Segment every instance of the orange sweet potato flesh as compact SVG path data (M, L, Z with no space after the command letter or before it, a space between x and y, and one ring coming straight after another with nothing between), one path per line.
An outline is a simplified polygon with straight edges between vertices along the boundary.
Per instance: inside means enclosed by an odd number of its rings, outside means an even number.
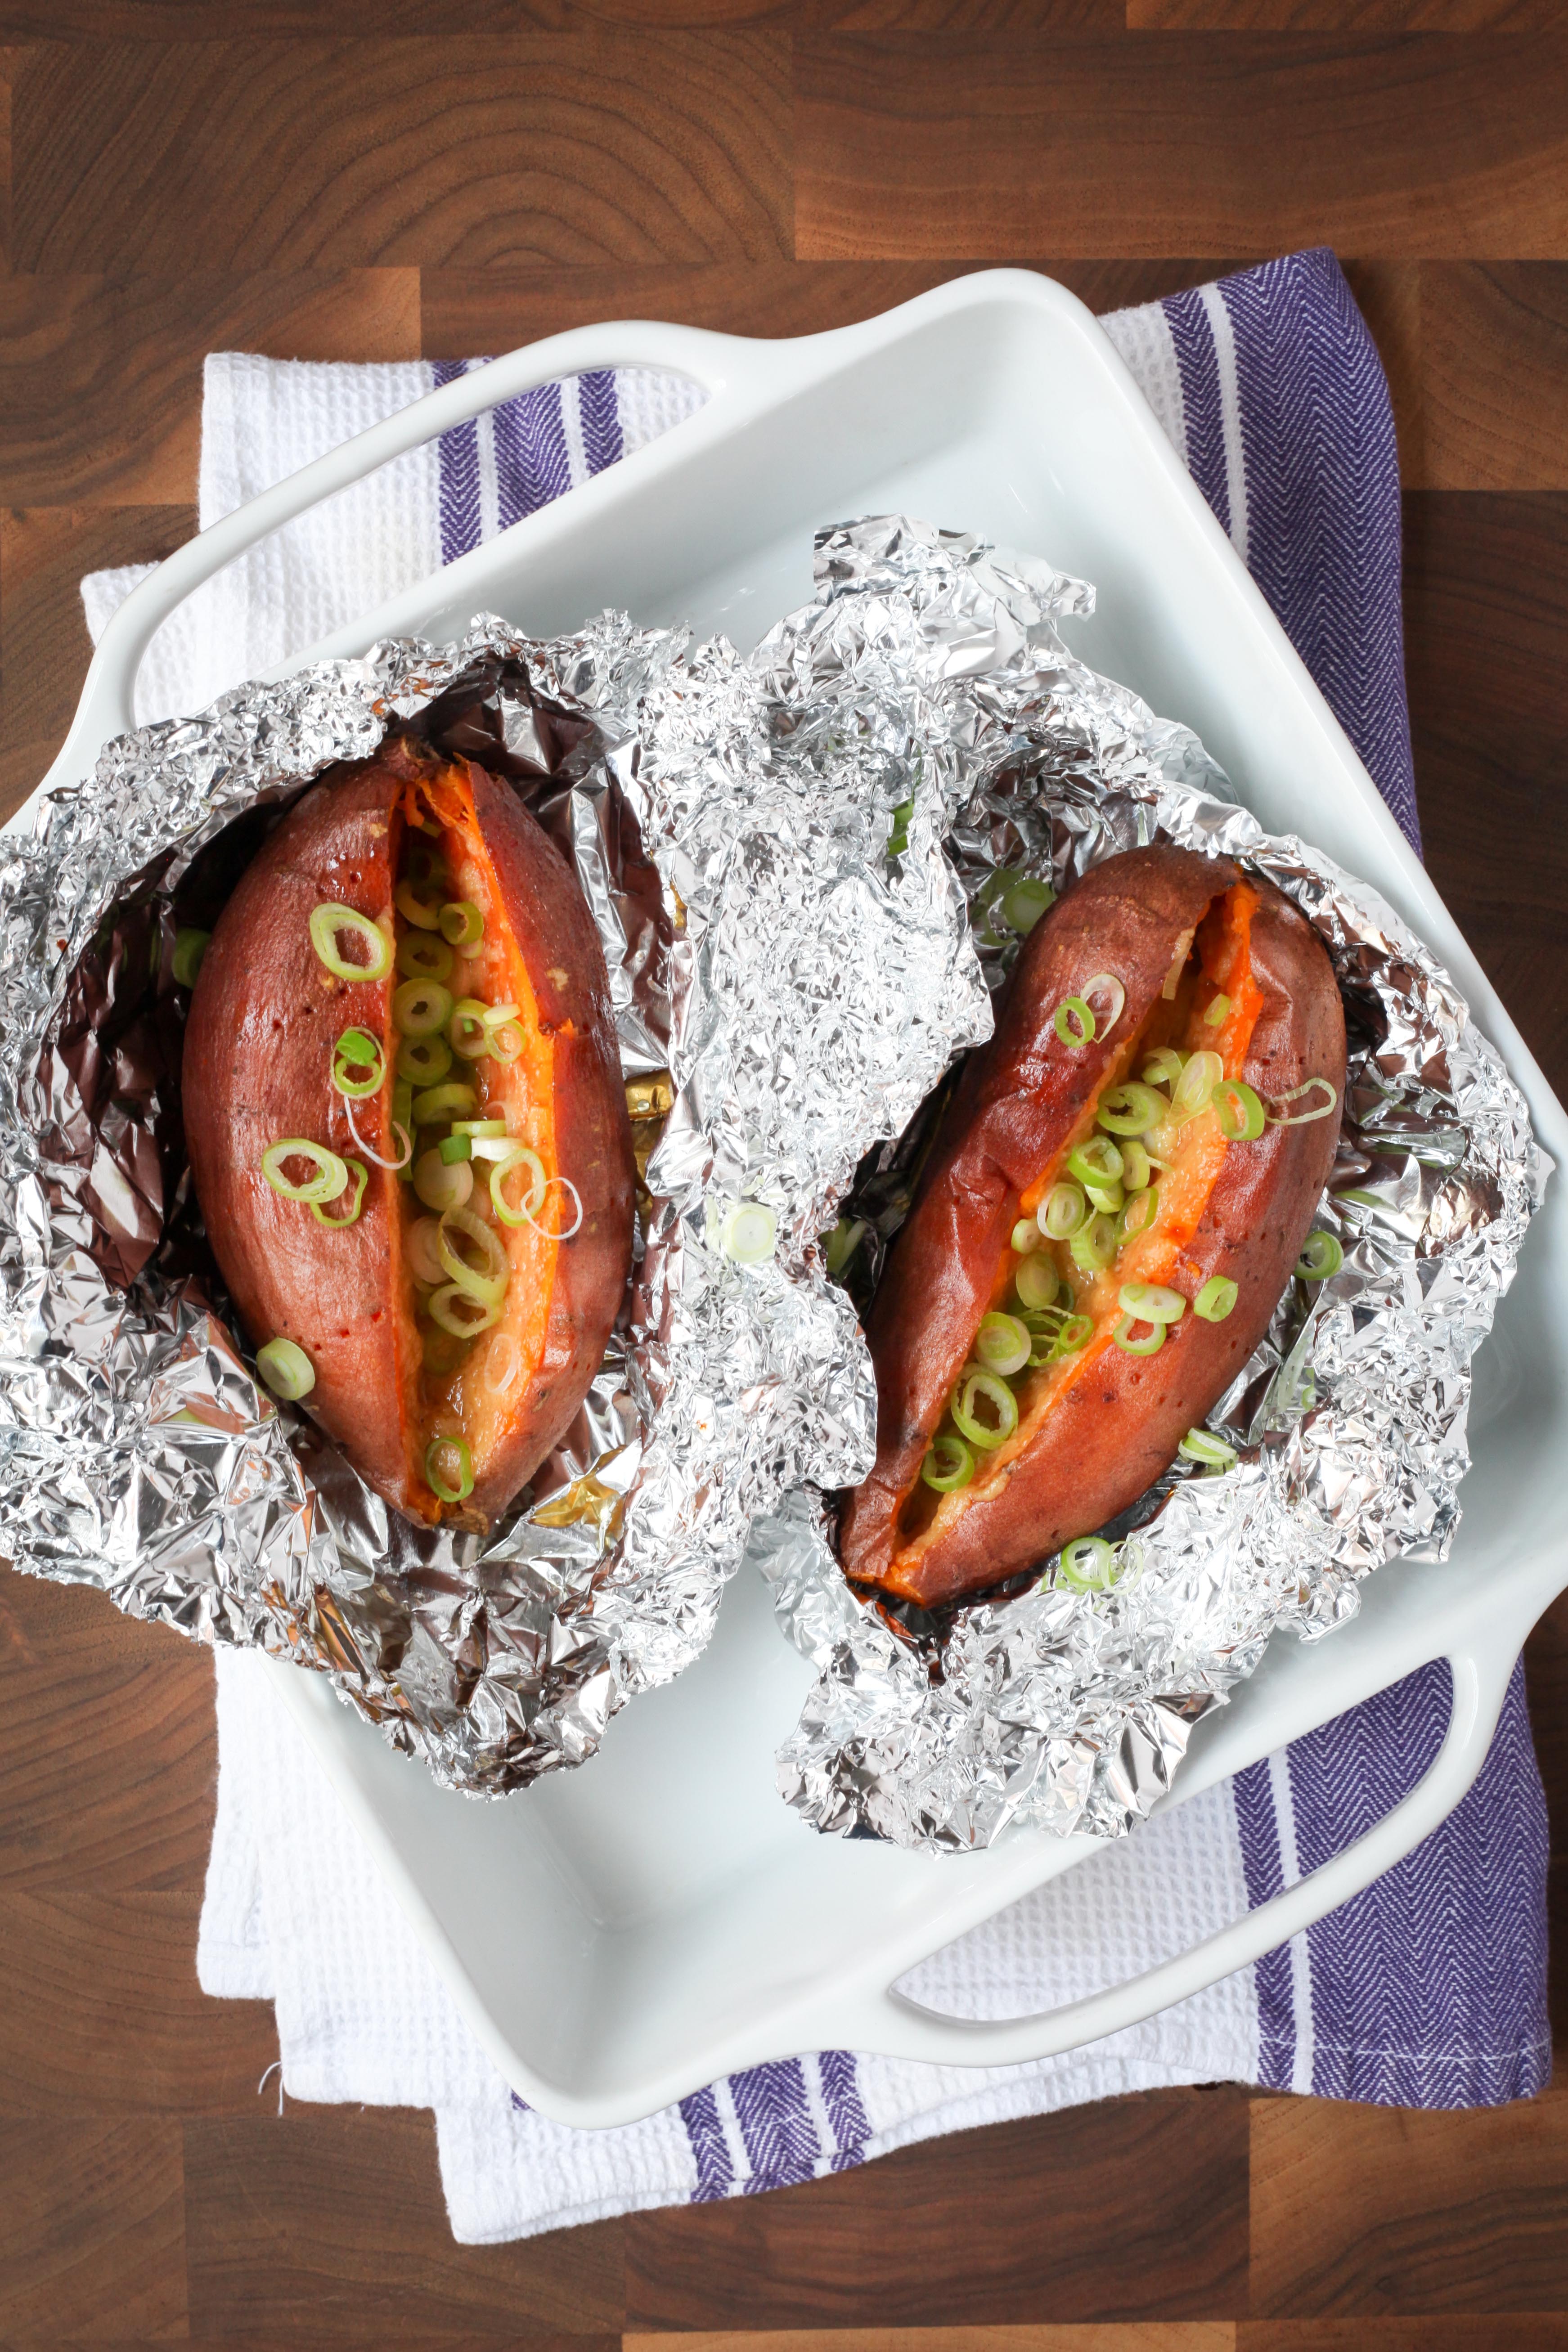
M243 875L215 929L193 996L184 1045L183 1103L189 1162L212 1248L252 1344L286 1337L306 1349L317 1377L304 1405L373 1487L410 1518L483 1529L506 1508L571 1422L599 1364L626 1287L632 1254L634 1173L629 1128L601 947L574 874L509 785L469 761L444 761L421 743L398 738L372 761L335 771L303 795ZM329 899L400 930L393 901L411 814L440 824L454 893L481 907L484 943L461 984L490 1003L517 1003L525 1048L509 1067L491 1060L450 1073L479 1086L481 1116L506 1116L509 1131L538 1151L547 1174L569 1179L582 1202L581 1229L559 1242L532 1226L497 1228L510 1264L503 1317L453 1376L426 1372L405 1248L409 1223L426 1212L395 1173L371 1163L361 1215L334 1232L265 1181L262 1153L282 1137L308 1137L348 1159L363 1157L331 1073L336 1039L353 1026L385 1043L386 1078L379 1093L352 1105L361 1139L392 1160L393 995L403 975L360 982L333 976L317 956L308 928L312 908ZM459 1505L442 1502L425 1475L426 1448L436 1430L460 1430L472 1449L474 1489Z
M1089 1132L1105 1087L1133 1076L1155 1042L1219 1051L1226 1077L1243 1077L1267 1103L1321 1076L1342 1097L1346 1055L1342 1006L1326 950L1300 913L1268 884L1243 879L1231 861L1161 845L1107 859L1071 888L1033 929L1001 999L994 1037L971 1058L886 1269L867 1327L879 1394L879 1454L868 1479L847 1496L840 1517L840 1558L849 1577L930 1608L982 1591L1037 1565L1062 1544L1113 1520L1169 1465L1185 1432L1200 1424L1260 1339L1299 1255L1334 1159L1338 1118L1267 1126L1258 1141L1226 1143L1210 1112L1192 1123L1180 1160L1162 1181L1159 1219L1079 1301L1096 1327L1082 1352L1020 1383L1020 1426L1005 1446L979 1457L972 1484L939 1497L921 1481L921 1467L984 1313L1005 1303L1011 1234ZM1117 1287L1128 1280L1168 1286L1191 1301L1215 1275L1238 1285L1236 1307L1217 1324L1186 1311L1153 1356L1131 1356L1112 1340ZM1114 973L1127 992L1121 1017L1084 1049L1064 1045L1052 1025L1056 1007L1100 972ZM1232 1008L1219 1027L1201 1016L1221 992Z

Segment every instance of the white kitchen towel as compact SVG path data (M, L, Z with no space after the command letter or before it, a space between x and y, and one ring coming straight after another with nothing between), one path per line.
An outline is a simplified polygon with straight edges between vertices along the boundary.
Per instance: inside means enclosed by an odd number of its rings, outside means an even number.
M208 1992L275 2000L288 2095L434 2108L452 2228L460 2240L497 2241L654 2204L735 2194L813 2178L941 2132L1156 2084L1232 2079L1415 2105L1489 2103L1530 2094L1546 2080L1543 1810L1518 1675L1484 1774L1453 1820L1378 1885L1255 1968L1100 2045L1032 2066L975 2073L827 2052L750 2071L625 2131L572 2133L520 2106L474 2042L254 1656L218 1653L219 1801L198 1962ZM1398 486L1386 386L1333 257L1310 253L1106 320L1107 327L1413 838L1415 821L1398 631ZM922 1965L905 1988L937 2009L981 2017L1026 2013L1137 1973L1225 1925L1367 1827L1426 1768L1447 1721L1447 1675L1436 1667L1115 1846ZM545 388L414 454L282 532L201 591L154 642L137 690L142 719L195 709L226 686L271 667L690 414L701 394L687 382L626 371ZM475 362L310 366L223 353L207 361L200 493L204 527L340 440ZM82 590L94 636L142 571L94 574Z

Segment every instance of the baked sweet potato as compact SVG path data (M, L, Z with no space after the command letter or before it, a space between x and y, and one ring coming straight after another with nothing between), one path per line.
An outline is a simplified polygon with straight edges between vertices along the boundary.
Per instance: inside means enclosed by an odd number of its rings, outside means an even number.
M1258 1342L1296 1265L1334 1157L1346 1055L1342 1007L1327 951L1289 900L1226 859L1160 845L1109 858L1068 891L1030 932L1000 1003L994 1037L967 1063L867 1322L879 1392L879 1453L870 1476L844 1500L840 1556L850 1578L929 1607L998 1584L1117 1517L1167 1467Z
M300 1401L387 1502L415 1519L482 1529L503 1510L571 1421L601 1360L630 1268L633 1202L631 1139L599 940L572 872L510 788L471 761L447 761L412 739L396 739L374 761L334 772L303 795L243 875L216 929L195 981L184 1039L182 1099L190 1166L213 1251L267 1376Z

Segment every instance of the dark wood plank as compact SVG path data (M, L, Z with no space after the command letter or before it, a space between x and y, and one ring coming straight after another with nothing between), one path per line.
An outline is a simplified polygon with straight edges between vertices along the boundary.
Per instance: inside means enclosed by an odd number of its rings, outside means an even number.
M1515 32L1552 29L1563 21L1559 0L1127 0L1125 22L1130 29L1378 34Z
M195 532L197 521L194 505L120 509L39 508L0 514L0 816L18 804L44 775L68 730L91 651L80 599L79 581L88 571L162 560Z
M1520 490L1568 489L1568 265L1535 262L1426 266L1422 272L1421 328L1427 446L1426 481L1433 488Z
M1305 2317L1450 2313L1568 2312L1568 2093L1554 2090L1526 2105L1452 2114L1342 2106L1304 2099L1258 2099L1251 2104L1251 2310L1254 2316Z
M41 47L25 53L16 86L14 267L27 271L170 275L203 270L337 269L376 265L763 259L790 250L788 38L767 28L691 34L603 31L377 43L369 105L365 51L356 43L300 40Z
M470 0L0 0L0 40L21 44L109 42L171 43L309 37L379 40L403 35L459 37L472 30L475 20ZM573 0L489 0L485 13L486 27L498 35L562 29L578 14Z
M582 2337L617 2334L623 2314L622 2224L606 2222L497 2247L459 2247L451 2239L440 2193L432 2117L410 2111L290 2107L282 2119L260 2111L245 2119L195 2121L185 2128L186 2227L192 2335L291 2341L296 2326L359 2343L448 2330L505 2336L520 2345L552 2328Z
M622 2352L1235 2352L1237 2332L1232 2322L1160 2322L1141 2323L850 2328L825 2330L736 2330L647 2335L629 2333L622 2338Z
M186 2317L180 2128L174 2122L142 2120L52 2122L0 2120L0 2336L46 2341L80 2336L100 2341L139 2337L160 2343L184 2337Z
M518 270L426 269L421 274L424 350L430 356L455 357L498 352L577 326L614 319L666 320L735 334L771 338L824 331L877 315L943 283L990 265L984 262L798 262L783 258L765 264L724 263L691 268ZM1152 300L1214 277L1233 265L1224 260L1159 258L1142 261L1016 261L1009 266L1033 268L1063 284L1098 312Z
M206 2000L196 1982L195 1956L201 1898L199 1893L23 1893L8 1886L0 1906L0 1977L8 1990L0 2009L0 2116L55 2118L252 2111L260 2080L278 2057L278 2033L270 2003ZM39 2020L51 2015L58 2030L40 2033Z
M1231 2087L1123 2099L925 2143L882 2158L864 2170L760 2196L635 2215L625 2222L628 2328L722 2329L931 2326L1149 2319L1226 2319L1245 2308L1247 2097ZM1110 2180L1138 2183L1131 2200L1106 2195Z
M1568 33L1535 36L1416 36L1405 39L1190 34L1118 41L1001 35L963 38L819 35L796 39L796 250L804 258L925 257L1041 252L1077 256L1227 251L1258 255L1323 241L1384 259L1568 254Z
M1418 791L1428 866L1556 1090L1568 1087L1568 981L1562 954L1563 910L1568 896L1561 814L1568 773L1562 728L1561 659L1568 613L1568 495L1413 493L1405 501L1406 647Z
M0 478L7 503L169 504L195 499L204 357L210 351L240 350L287 359L380 361L416 357L420 350L419 273L404 268L326 272L275 272L239 278L16 277L0 280Z
M198 1893L204 1882L216 1789L211 1665L207 1654L168 1629L133 1624L94 1591L45 1583L0 1567L0 1886L6 1898L24 1893Z
M1236 2352L1561 2352L1568 2336L1563 2318L1553 2315L1510 2315L1503 2325L1492 2316L1462 2315L1380 2318L1341 2321L1318 2319L1242 2322L1237 2329Z

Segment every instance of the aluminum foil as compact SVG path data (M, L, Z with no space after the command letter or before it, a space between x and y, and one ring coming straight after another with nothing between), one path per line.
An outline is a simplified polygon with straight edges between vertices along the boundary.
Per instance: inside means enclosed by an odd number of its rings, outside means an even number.
M857 1599L827 1549L822 1497L800 1491L752 1536L752 1559L773 1582L779 1615L820 1676L779 1759L780 1792L816 1827L952 1852L985 1846L1011 1823L1110 1836L1126 1831L1169 1788L1195 1724L1254 1668L1276 1632L1318 1637L1355 1615L1359 1580L1394 1556L1440 1560L1458 1526L1472 1355L1488 1332L1548 1172L1520 1095L1448 977L1377 894L1296 838L1265 835L1194 735L1071 657L1056 622L1091 608L1089 591L971 539L880 518L822 535L818 612L784 623L757 657L778 692L810 699L829 677L873 709L907 691L927 739L909 838L940 824L969 905L975 953L991 986L1004 979L1018 943L1005 919L1006 868L1061 885L1111 854L1158 839L1230 855L1286 890L1323 937L1342 983L1351 1056L1337 1162L1316 1223L1343 1243L1342 1270L1318 1287L1291 1284L1261 1345L1208 1420L1239 1454L1230 1472L1171 1472L1108 1534L1120 1541L1117 1580L1104 1594L1067 1590L1053 1559L1024 1590L930 1617ZM865 1301L901 1216L940 1097L898 1142L868 1156L844 1206L848 1281Z
M731 649L606 616L569 639L534 644L487 616L456 647L389 641L364 657L237 689L195 719L148 727L107 746L88 785L53 794L0 856L0 1541L18 1569L100 1586L127 1612L210 1641L250 1644L328 1674L342 1696L452 1787L495 1796L593 1754L612 1715L636 1692L676 1675L702 1648L753 1519L805 1480L828 1488L860 1475L873 1450L875 1391L851 1301L826 1277L816 1236L867 1146L904 1124L953 1054L989 1028L989 1001L967 940L962 895L932 827L894 862L884 850L919 748L902 693L886 706L848 680L785 704ZM392 726L412 726L510 774L573 859L602 937L645 1178L637 1271L621 1325L574 1424L515 1512L485 1540L416 1529L387 1508L310 1422L260 1390L206 1245L184 1164L177 1086L184 995L172 976L176 929L210 924L270 821L331 762L368 756ZM722 1247L727 1204L760 1201L777 1217L775 1255L741 1265Z

